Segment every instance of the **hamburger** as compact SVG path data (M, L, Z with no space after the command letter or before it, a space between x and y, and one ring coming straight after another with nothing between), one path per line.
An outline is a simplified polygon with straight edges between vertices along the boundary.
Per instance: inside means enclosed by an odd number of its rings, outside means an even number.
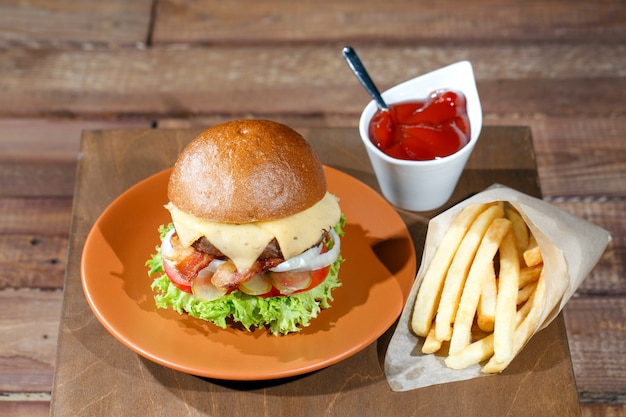
M159 227L161 243L147 263L157 306L211 322L220 327L237 326L250 330L267 327L272 334L297 333L333 301L332 291L341 285L337 274L341 263L340 238L345 220L336 197L328 192L324 169L314 151L302 136L285 125L265 120L241 120L217 125L204 131L184 148L172 169L167 191L169 201L165 207L171 215L171 223Z

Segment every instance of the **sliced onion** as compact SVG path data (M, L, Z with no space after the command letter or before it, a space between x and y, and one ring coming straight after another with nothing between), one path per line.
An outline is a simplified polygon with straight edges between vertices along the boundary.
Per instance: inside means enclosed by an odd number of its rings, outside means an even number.
M283 262L270 270L274 272L282 272L291 271L295 272L306 271L313 271L331 265L338 258L340 251L340 241L339 237L335 231L331 228L330 233L333 243L333 247L327 252L321 253L323 243Z
M212 301L218 299L226 294L226 290L217 287L211 283L210 276L204 277L197 276L192 283L192 291L194 296L198 299L204 301Z
M162 255L166 257L173 251L173 247L171 243L171 238L176 231L173 227L164 237L162 241L161 247L161 251Z

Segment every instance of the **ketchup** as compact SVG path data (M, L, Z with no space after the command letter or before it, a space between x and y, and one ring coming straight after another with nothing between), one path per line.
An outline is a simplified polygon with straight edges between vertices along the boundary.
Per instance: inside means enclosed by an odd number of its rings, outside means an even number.
M470 140L470 126L466 108L466 99L462 93L450 90L439 90L430 94L426 100L406 102L389 105L389 111L377 110L369 124L369 137L373 144L386 154L394 158L406 160L432 160L448 156L463 148Z

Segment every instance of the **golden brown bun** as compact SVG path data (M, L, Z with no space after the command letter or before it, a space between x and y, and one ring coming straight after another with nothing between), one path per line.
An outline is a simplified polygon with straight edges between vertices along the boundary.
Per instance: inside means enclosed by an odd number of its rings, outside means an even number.
M168 199L181 210L205 220L232 223L246 223L255 221L280 219L307 209L321 200L327 191L326 180L322 165L310 146L302 136L287 126L274 122L262 120L242 120L218 125L204 131L184 149L174 166L168 186Z

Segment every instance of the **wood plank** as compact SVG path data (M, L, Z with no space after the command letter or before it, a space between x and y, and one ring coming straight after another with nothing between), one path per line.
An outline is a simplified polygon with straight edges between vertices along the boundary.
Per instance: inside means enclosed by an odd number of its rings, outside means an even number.
M33 401L28 400L24 401L0 401L0 415L7 417L48 417L50 408L49 401Z
M106 2L92 1L75 2L63 0L38 0L26 2L15 0L3 1L0 7L0 47L21 47L38 48L68 46L78 46L86 49L103 45L109 46L118 45L145 45L149 36L152 1L148 0L131 1L111 0Z
M605 296L603 297L580 297L572 298L564 309L564 314L576 380L581 401L608 402L616 402L623 403L626 399L626 362L623 355L626 344L626 298Z
M586 196L597 199L624 196L626 191L623 179L626 172L626 143L623 139L626 132L626 116L607 115L597 115L560 117L488 115L484 121L485 125L507 125L516 124L529 126L533 133L533 142L536 153L540 181L545 198L560 197L580 199Z
M187 118L173 118L165 116L158 117L155 121L156 128L173 129L184 129L193 128L204 129L210 126L228 121L249 118L268 119L285 124L294 128L305 127L351 127L356 128L358 125L358 115L346 113L340 114L335 113L331 114L268 114L261 111L252 113L241 113L237 112L229 114L193 115Z
M44 163L75 163L79 148L80 132L84 129L114 125L109 121L83 121L44 119L0 119L0 164L18 161Z
M626 211L626 203L624 199L613 200L575 199L558 199L549 201L557 206L604 228L611 233L612 239L599 262L576 292L580 295L601 296L612 297L619 296L624 297L626 293L626 280L624 280L624 267L626 263L626 219L624 215Z
M621 404L617 403L613 404L593 403L581 403L582 415L584 417L623 417L626 413L626 404Z
M97 120L90 119L48 118L21 118L17 119L0 119L0 163L21 161L26 162L51 163L61 163L76 162L78 154L81 134L83 130L135 128L150 128L151 121L143 119L109 120L105 119Z
M1 234L0 236L0 268L3 272L0 276L0 290L8 288L27 288L62 289L65 271L65 264L67 256L68 235L20 234Z
M74 190L76 165L76 161L57 163L33 162L2 162L0 166L0 197L40 197L44 196L48 197L71 198Z
M15 290L5 289L0 292L0 392L49 392L51 387L56 354L56 348L62 299L62 290L46 291L26 289Z
M158 2L154 35L154 43L169 42L189 43L334 42L358 41L395 42L418 42L424 44L455 42L500 42L562 40L594 43L600 40L618 43L626 38L626 31L622 23L626 17L626 12L618 0L591 3L583 0L569 1L495 2L486 0L459 3L452 0L439 1L436 6L427 1L397 0L384 2L359 0L303 2L287 7L284 1L247 2L242 0L225 2L182 0L167 0Z
M120 116L178 116L262 112L266 114L359 114L369 98L343 60L338 46L280 46L260 53L255 47L152 48L148 50L130 50L83 51L65 50L38 51L19 49L0 50L0 117L80 116L86 118ZM485 113L565 115L586 114L626 114L626 101L620 93L626 88L626 45L546 44L541 47L521 45L503 46L439 46L435 47L369 46L361 50L372 75L382 89L458 60L469 59L474 65Z
M72 197L74 189L76 164L79 153L79 141L82 130L121 128L150 128L151 122L146 120L74 120L52 119L9 119L0 121L0 197Z
M0 233L5 234L55 235L67 235L70 224L72 202L72 198L0 198L0 210L3 214L0 218Z

